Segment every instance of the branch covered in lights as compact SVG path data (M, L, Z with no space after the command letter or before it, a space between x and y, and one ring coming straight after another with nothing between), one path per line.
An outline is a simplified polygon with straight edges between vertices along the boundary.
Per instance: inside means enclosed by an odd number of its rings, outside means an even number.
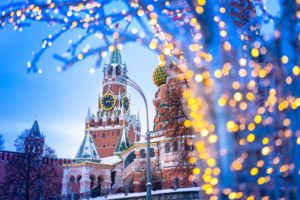
M199 156L190 158L193 163L197 161L199 167L194 169L190 179L200 179L204 199L216 199L220 197L228 199L277 199L288 196L293 199L300 195L300 159L300 123L298 122L300 114L300 70L299 63L300 47L300 4L299 0L279 1L279 15L271 15L263 1L256 0L204 1L181 0L157 1L143 0L119 1L114 2L89 0L73 1L48 0L44 3L32 0L27 2L10 3L6 6L0 7L1 13L0 22L2 28L11 25L17 30L21 31L37 21L57 27L58 31L44 39L41 48L34 56L33 60L28 63L28 71L41 73L38 62L46 50L64 34L78 29L84 32L77 41L71 41L63 55L55 54L54 58L63 63L57 71L67 70L75 64L91 56L97 56L95 67L101 66L102 60L113 48L112 43L113 35L124 43L133 41L157 51L161 66L174 61L185 71L177 78L192 81L192 87L182 93L188 104L190 120L185 121L185 127L192 127L200 135L195 144ZM99 44L93 47L87 43L96 36ZM273 27L271 36L267 36L263 31L267 27Z

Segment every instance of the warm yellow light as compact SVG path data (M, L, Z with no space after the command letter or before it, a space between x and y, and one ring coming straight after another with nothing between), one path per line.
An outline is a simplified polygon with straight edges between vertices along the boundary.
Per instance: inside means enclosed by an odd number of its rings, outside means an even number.
M251 55L254 57L258 57L259 55L259 50L257 48L253 48L251 51Z
M201 171L200 168L194 168L193 170L193 174L196 175L200 174Z
M256 168L252 168L250 171L250 174L253 176L257 175L258 171L258 168L254 167Z
M202 6L198 6L196 7L196 11L198 14L202 14L204 10Z
M266 136L264 139L263 137L262 143L266 145L267 144L269 143L269 140Z
M234 161L232 164L233 169L237 171L241 170L243 167L242 163L241 163L238 161Z
M206 0L198 0L198 4L202 6L204 6L206 4Z
M224 30L222 30L221 29L220 34L222 37L226 37L227 36L227 32Z
M246 59L245 58L241 58L239 61L239 63L241 66L245 66L247 63Z
M260 186L261 185L265 183L265 178L264 177L260 177L257 182Z
M220 70L216 70L214 73L215 77L217 78L221 78L222 76L222 71Z
M249 200L254 200L256 199L252 196L250 196L246 199Z
M297 76L300 74L300 68L298 66L294 66L293 69L293 73L296 77Z
M235 128L236 124L232 121L228 121L226 125L228 131L231 131Z
M219 106L223 106L222 107L226 105L227 101L227 99L223 97L221 98L220 98L218 102Z
M156 49L157 47L157 42L155 41L151 41L149 44L149 48L152 49Z
M201 74L197 74L195 77L196 82L202 82L203 80L203 76Z
M242 94L240 92L236 92L234 95L234 99L238 102L242 100Z
M245 69L240 69L239 72L239 76L243 77L247 76L247 70Z
M200 152L204 150L204 143L200 141L198 142L197 142L195 146L197 151Z
M225 13L226 11L227 10L223 7L221 7L220 10L221 13Z
M256 115L254 119L254 122L257 124L261 123L262 119L263 118L259 115Z
M82 60L83 58L83 54L79 54L77 57L78 60Z
M230 199L236 199L236 193L235 192L231 192L228 197Z
M259 70L258 74L260 78L264 78L266 75L266 71L262 69L260 70Z
M251 135L250 133L247 137L247 141L251 143L252 142L255 140L255 135L251 133Z
M264 161L263 160L259 160L257 163L257 167L262 167L264 165Z
M253 93L252 92L248 92L246 96L247 100L251 101L255 100L255 97Z
M211 135L209 138L209 142L211 143L215 143L217 141L218 137L215 135Z
M214 167L216 165L216 161L212 158L211 158L207 160L207 165L210 167Z
M270 152L270 147L263 147L261 151L263 155L268 155Z
M288 169L288 165L282 165L280 168L280 172L283 173L287 171Z
M191 157L190 159L189 157L189 163L193 164L196 163L196 158L195 157Z
M267 169L267 174L272 174L273 170L271 167Z
M171 53L171 49L168 47L167 47L163 49L163 53L166 55L170 55Z
M297 137L297 144L300 145L300 137Z
M251 131L253 131L255 128L255 124L254 123L250 123L248 126L248 130Z
M281 57L281 61L283 64L287 64L289 60L289 58L285 55Z
M238 81L234 81L232 84L232 88L237 90L238 89L240 88L240 83Z
M184 122L184 126L188 128L189 127L193 124L192 123L190 120L185 120Z

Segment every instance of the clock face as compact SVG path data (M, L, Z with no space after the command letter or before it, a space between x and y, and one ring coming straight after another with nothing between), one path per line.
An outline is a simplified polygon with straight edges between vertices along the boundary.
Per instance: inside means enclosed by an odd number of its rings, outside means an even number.
M122 105L124 108L126 112L129 108L130 102L129 103L129 98L127 96L123 96L122 99Z
M113 109L114 105L115 107L116 101L116 100L114 96L110 93L106 93L101 99L100 101L100 105L103 110L109 110Z

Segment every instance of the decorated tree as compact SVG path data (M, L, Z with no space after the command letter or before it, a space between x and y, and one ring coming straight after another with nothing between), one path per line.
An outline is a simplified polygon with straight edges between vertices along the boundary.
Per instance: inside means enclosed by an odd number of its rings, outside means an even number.
M299 164L300 125L298 121L300 103L299 78L300 73L299 62L299 22L300 16L299 12L300 2L296 0L279 0L279 13L274 17L266 8L265 1L255 0L232 0L228 1L216 0L186 0L155 1L143 0L119 1L115 2L90 0L74 1L49 0L45 1L30 0L22 2L13 2L0 8L1 12L0 22L2 27L10 25L21 31L35 21L39 21L58 27L57 33L47 36L42 43L42 47L28 64L28 71L42 74L42 70L38 65L39 59L52 44L65 33L78 29L84 32L77 41L71 41L68 49L60 55L55 53L54 57L63 63L57 67L58 71L66 70L76 63L94 55L98 57L95 67L100 66L102 58L107 55L106 49L113 50L111 37L114 33L123 43L132 41L147 46L159 54L160 62L176 61L184 72L184 78L191 82L190 87L182 95L188 101L189 118L185 123L185 127L191 127L200 135L194 145L200 155L191 159L202 164L193 169L194 178L202 179L202 194L208 199L215 199L221 196L231 199L293 198L300 195ZM272 36L267 38L261 30L267 25L273 26ZM99 38L98 46L85 45L91 37Z

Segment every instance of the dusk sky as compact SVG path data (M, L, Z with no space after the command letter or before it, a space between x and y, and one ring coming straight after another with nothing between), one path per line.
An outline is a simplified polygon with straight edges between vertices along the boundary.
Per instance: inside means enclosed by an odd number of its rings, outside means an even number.
M94 66L95 57L82 62L77 63L74 67L65 72L59 72L55 69L61 64L52 57L53 53L62 53L67 48L68 40L75 39L80 35L80 31L73 31L72 34L68 34L56 42L44 55L38 64L44 70L41 75L26 72L27 67L26 63L32 59L32 52L39 50L43 40L49 34L54 33L60 27L50 27L40 23L33 23L30 28L25 28L22 32L16 31L10 26L0 30L0 133L4 135L5 139L5 150L14 151L13 141L23 130L31 127L35 119L38 120L40 127L46 138L46 143L50 146L55 149L58 156L63 157L74 158L84 134L84 121L89 105L93 114L97 109L98 92L100 92L102 80L102 68L97 69L94 74L90 74L90 68ZM155 111L152 105L152 101L157 88L152 81L152 73L158 62L157 55L145 47L132 43L124 45L122 52L122 60L127 63L129 76L139 84L146 94L150 108L150 118L151 128ZM132 89L128 87L131 98L131 112L136 114L139 109L142 122L142 129L144 134L145 128L145 109L140 96ZM277 3L272 2L269 9L273 13L277 13ZM100 41L95 37L90 44L95 45ZM108 62L108 56L104 61Z

